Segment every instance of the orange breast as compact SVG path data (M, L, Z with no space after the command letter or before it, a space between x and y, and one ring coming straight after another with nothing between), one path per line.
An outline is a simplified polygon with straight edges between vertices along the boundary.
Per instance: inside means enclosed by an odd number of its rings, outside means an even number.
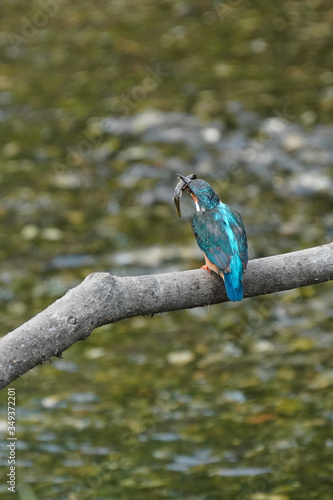
M206 265L209 269L213 271L217 274L219 275L224 279L223 273L221 272L220 274L218 267L210 261L206 255L204 254Z

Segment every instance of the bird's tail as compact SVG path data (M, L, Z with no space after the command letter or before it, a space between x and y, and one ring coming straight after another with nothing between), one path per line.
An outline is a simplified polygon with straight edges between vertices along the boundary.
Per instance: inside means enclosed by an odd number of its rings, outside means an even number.
M230 301L241 301L243 298L243 282L242 284L243 268L242 263L239 256L237 254L232 256L230 264L230 273L223 273L224 281L227 294Z

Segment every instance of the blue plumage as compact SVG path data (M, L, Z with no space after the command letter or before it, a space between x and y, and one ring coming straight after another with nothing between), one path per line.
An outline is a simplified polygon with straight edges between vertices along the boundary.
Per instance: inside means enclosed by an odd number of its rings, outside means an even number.
M242 300L243 296L243 285L242 283L243 269L241 261L238 255L234 255L231 259L231 265L230 263L231 273L224 273L224 281L226 290L228 296L231 301L238 301Z
M248 251L246 233L240 214L225 204L221 202L218 196L206 181L199 179L191 180L184 177L180 176L186 182L196 208L196 212L192 221L192 228L198 244L200 248L204 253L207 267L219 274L223 277L227 294L231 301L240 301L243 297L243 286L242 281L248 260Z

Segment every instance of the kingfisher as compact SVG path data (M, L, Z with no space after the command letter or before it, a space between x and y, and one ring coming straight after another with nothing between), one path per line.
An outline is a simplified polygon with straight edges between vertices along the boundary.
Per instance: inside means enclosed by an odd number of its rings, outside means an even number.
M240 301L243 297L243 275L246 270L248 259L248 251L247 238L243 222L239 213L221 201L208 182L197 178L193 173L187 177L177 174L180 181L176 187L174 199L179 217L180 215L179 201L183 190L189 190L196 211L192 220L192 228L198 245L204 254L206 264L202 268L216 273L223 278L227 294L230 301Z

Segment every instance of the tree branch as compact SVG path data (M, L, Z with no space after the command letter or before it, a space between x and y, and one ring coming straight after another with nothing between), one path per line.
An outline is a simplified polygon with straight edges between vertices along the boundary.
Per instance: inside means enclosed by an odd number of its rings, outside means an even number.
M4 387L24 373L54 356L58 356L77 341L86 339L95 328L139 315L147 315L226 302L227 298L222 280L218 275L202 270L189 271L131 277L117 277L107 273L93 273L77 286L36 316L0 340L0 388ZM250 261L244 280L245 298L282 291L327 281L333 280L333 243L295 252Z

